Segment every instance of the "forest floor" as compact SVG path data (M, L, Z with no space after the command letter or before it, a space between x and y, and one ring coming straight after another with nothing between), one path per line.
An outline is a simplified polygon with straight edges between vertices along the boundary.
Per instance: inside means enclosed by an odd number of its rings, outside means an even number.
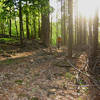
M32 44L29 40L29 42L25 43L23 47L19 47L21 46L17 43L11 44L13 43L1 43L0 46L2 50L0 52L0 100L88 100L87 97L88 99L87 93L88 95L88 88L86 87L78 87L76 83L77 71L67 63L67 56L66 58L67 52L66 54L67 49L64 49L56 50L56 48L54 48L53 47L52 52L47 48L46 48L36 41L32 42ZM81 79L79 84L84 85L85 85L85 81L84 83ZM84 61L84 55L81 55L81 57ZM76 59L71 60L74 62Z

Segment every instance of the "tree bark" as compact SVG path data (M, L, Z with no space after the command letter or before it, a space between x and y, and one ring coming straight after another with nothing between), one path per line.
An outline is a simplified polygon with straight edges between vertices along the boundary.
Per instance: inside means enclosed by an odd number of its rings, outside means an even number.
M92 29L92 19L90 17L89 24L89 68L92 69L93 63L94 54L93 41L93 36L92 32L93 34Z
M41 32L41 39L43 43L46 47L49 47L50 45L50 23L49 16L49 12L45 13L46 12L42 12L42 19ZM46 1L48 2L46 2L44 7L48 7L49 6L49 0ZM46 9L50 10L48 8Z
M29 15L27 10L26 17L26 25L27 35L27 39L31 38L30 37L29 27L28 23L29 25L29 18L28 17ZM27 0L26 1L26 8L27 6Z
M12 26L11 22L11 18L10 17L9 24L9 35L11 38L11 32L12 34L11 29L11 24Z
M86 37L87 33L87 25L86 18L84 16L83 23L83 43L86 44L87 42L87 35Z
M98 24L99 22L98 18L99 20L98 15L98 10L95 15L93 25L93 29L94 41L94 56L96 56L96 55L95 52L96 54L96 50L98 47Z
M16 19L15 17L15 24L17 36L18 39L18 29Z
M71 58L72 57L72 53L73 39L73 0L68 0L68 7L69 21L69 31L68 44L68 57Z
M20 27L20 40L21 46L23 43L23 34L22 36L23 32L23 28L22 19L22 5L21 0L19 2L19 15L20 23L19 21Z
M34 31L33 38L36 39L36 22L34 17L33 22L33 27Z
M11 29L12 25L11 16L11 6L10 9L10 15L9 26L9 35L11 38L11 33L12 33Z
M41 35L41 39L44 45L48 47L49 47L50 43L50 26L49 19L49 15L47 15L43 14L42 17L42 24L41 33L42 31Z
M41 29L40 26L41 28L40 24L40 20L38 16L38 36L40 39L40 31Z
M50 44L52 44L52 13L51 15L51 19L50 30Z
M65 8L66 4L65 5L66 1L67 0L64 0L64 38L63 36L64 41L64 45L66 45L66 12Z
M83 27L82 23L83 25L82 20L82 16L80 14L79 21L79 45L82 44L83 37L81 36L83 36L82 25Z
M64 23L63 18L63 0L61 0L61 33L62 41L62 45L64 45L64 32L63 21Z

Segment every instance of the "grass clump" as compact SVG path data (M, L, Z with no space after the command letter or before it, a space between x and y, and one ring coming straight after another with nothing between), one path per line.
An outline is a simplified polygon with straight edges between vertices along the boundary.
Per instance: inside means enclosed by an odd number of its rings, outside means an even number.
M76 77L69 72L66 72L66 73L65 77L66 75L66 79L70 79L71 80L75 78Z
M0 43L15 43L19 41L13 38L0 38Z
M21 85L22 85L23 81L24 80L16 80L15 83Z

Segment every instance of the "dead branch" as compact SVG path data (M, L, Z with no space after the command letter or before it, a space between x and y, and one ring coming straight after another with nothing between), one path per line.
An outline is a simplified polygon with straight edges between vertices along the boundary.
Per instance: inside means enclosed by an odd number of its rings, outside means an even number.
M86 76L90 79L91 79L95 86L100 90L100 85L99 87L95 79L88 74L85 73L79 70L76 66L72 64L70 60L67 60L68 64L70 65L76 70L82 74Z

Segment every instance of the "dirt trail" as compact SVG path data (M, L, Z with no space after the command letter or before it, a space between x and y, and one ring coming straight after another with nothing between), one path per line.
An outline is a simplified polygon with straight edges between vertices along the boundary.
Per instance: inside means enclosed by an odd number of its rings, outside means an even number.
M0 100L77 100L80 98L82 99L80 100L85 100L86 98L85 94L86 93L77 91L76 87L74 86L75 84L74 79L75 81L75 76L74 69L70 67L67 63L65 59L65 53L61 52L54 52L52 53L48 52L48 49L45 49L41 48L37 50L36 49L27 53L23 52L25 53L20 54L16 53L15 56L9 57L3 61L0 62ZM68 86L69 84L69 88Z

